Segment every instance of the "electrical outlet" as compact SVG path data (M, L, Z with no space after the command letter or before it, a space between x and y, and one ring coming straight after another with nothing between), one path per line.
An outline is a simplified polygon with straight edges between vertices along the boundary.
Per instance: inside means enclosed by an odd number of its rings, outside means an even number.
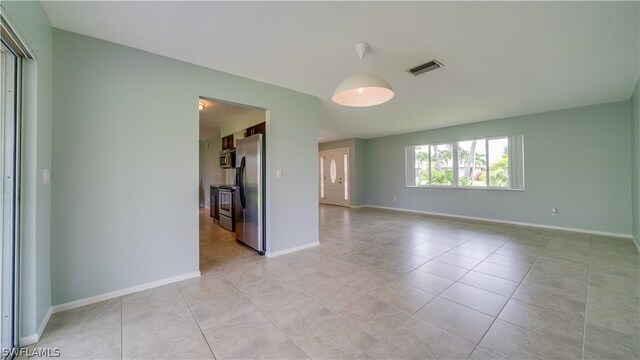
M393 202L397 202L397 197L394 196L393 198Z
M558 210L558 209L554 207L554 208L551 209L551 212L552 216L557 216Z

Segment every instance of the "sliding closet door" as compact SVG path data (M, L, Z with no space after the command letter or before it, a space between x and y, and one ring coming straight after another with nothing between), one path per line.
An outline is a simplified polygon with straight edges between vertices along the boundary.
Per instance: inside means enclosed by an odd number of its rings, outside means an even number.
M0 189L2 196L0 230L2 241L0 248L1 291L0 300L1 319L0 334L2 353L2 359L13 358L11 350L17 347L17 334L18 252L19 216L19 182L20 156L19 147L20 131L19 112L20 58L3 40L0 55L0 174Z

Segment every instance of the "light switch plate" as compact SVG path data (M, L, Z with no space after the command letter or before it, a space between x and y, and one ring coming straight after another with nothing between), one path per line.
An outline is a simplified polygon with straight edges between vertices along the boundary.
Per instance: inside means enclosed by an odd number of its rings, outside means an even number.
M277 169L276 172L276 178L280 179L281 177L282 179L282 171L281 169Z
M42 180L43 184L50 184L51 180L50 173L50 169L43 169L43 175Z

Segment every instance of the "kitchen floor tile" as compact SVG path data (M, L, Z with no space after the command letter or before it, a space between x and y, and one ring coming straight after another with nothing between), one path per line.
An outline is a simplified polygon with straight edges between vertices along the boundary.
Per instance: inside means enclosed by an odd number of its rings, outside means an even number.
M443 292L440 296L441 297L446 299L482 312L491 316L497 316L507 302L508 298L483 290L467 285L460 283L456 283Z
M212 296L226 292L235 291L236 289L232 283L223 276L209 276L205 277L201 277L187 280L177 283L187 303L190 304L204 300Z
M483 260L493 253L489 251L485 251L473 249L468 247L458 246L447 253L473 258L479 260Z
M477 266L472 270L479 272L513 281L518 282L522 281L526 274L528 270L506 266L485 261L484 261Z
M481 262L481 260L453 254L449 253L446 253L434 259L434 260L467 269L472 269Z
M205 208L200 213L200 277L53 314L37 347L60 347L61 358L148 359L270 358L274 359L335 358L386 359L528 359L533 358L566 359L640 359L640 258L631 240L548 229L395 212L366 208L360 209L320 206L320 246L272 258L261 256L236 242L235 235L211 221Z
M507 359L581 359L582 348L564 342L558 339L547 337L531 331L526 330L498 319L491 327L481 342L480 346L494 353Z
M354 297L340 310L337 313L371 335L379 339L388 332L394 329L410 317L410 314L401 310L395 308L369 295L361 295L363 296Z
M569 320L577 326L584 324L586 307L586 293L582 295L569 294L555 288L543 286L537 286L521 285L512 296L513 299L540 307L554 314L559 317Z
M494 318L478 311L472 309L441 298L436 298L423 308L416 314L417 317L451 333L467 340L475 344L477 344L493 322Z
M572 324L571 319L565 319L554 313L546 311L543 309L533 305L511 299L504 308L498 317L500 319L510 323L546 336L557 339L577 347L581 347L583 338L583 329Z
M212 296L208 299L190 305L190 309L200 328L205 330L224 322L247 313L255 311L257 309L249 299L237 290L232 292L228 292Z
M310 325L299 329L288 335L302 350L312 358L327 359L334 359L355 358L373 346L377 340L350 322L339 317L326 317Z
M504 359L504 358L485 349L479 346L474 350L474 352L469 356L468 360L500 360Z
M442 277L431 274L418 270L414 270L401 277L400 280L408 285L435 295L439 294L448 287L452 285L453 281Z
M356 357L356 359L369 360L392 360L390 359L399 360L413 360L413 358L404 354L400 351L384 343L379 341L366 351Z
M461 278L465 274L470 270L463 268L434 260L427 263L417 268L422 271L436 275L455 281Z
M426 322L417 318L415 316L393 331L385 338L384 342L395 348L404 354L404 356L414 359L466 359L475 348L475 344L461 338Z
M274 324L260 312L254 311L230 320L210 329L205 331L204 334L212 349L217 359L252 359L256 358L267 359L308 359L307 355L295 344Z
M470 271L458 281L458 282L484 290L506 297L510 297L519 285L518 283L513 281L490 275L475 271Z
M404 283L397 281L389 281L376 284L365 290L368 294L388 304L406 312L413 314L434 298L434 295L413 287Z

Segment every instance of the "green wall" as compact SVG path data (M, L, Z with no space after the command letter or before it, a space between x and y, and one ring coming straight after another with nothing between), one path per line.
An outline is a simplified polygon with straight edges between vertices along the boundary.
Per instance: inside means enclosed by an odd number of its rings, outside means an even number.
M48 19L39 2L22 2L2 1L2 11L8 15L36 56L36 60L26 60L23 64L23 98L22 191L21 268L20 321L20 332L21 342L34 341L38 333L43 330L44 323L51 304L50 251L51 185L41 183L42 169L51 169L52 77L52 31ZM51 177L55 182L55 172Z
M640 250L640 109L640 79L636 84L636 86L630 100L631 124L632 161L632 195L633 209L632 213L633 233L634 238Z
M210 206L210 186L215 184L218 185L222 184L221 180L224 170L219 167L219 154L221 150L221 139L219 135L203 141L199 143L199 162L200 166L199 173L204 192L204 204L208 209Z
M53 304L60 304L175 276L191 273L198 270L198 187L199 183L198 104L199 96L269 109L267 152L267 226L268 252L276 252L318 241L318 206L315 192L308 191L309 184L317 184L316 149L319 102L317 98L282 88L182 62L108 42L60 30L54 30L54 80L53 167L56 175L52 200L52 266ZM276 169L282 169L284 175L280 180L275 178Z
M357 138L354 139L355 147L355 173L354 177L355 181L354 190L354 203L351 204L355 206L367 205L366 196L366 140Z
M526 223L629 235L631 231L631 170L630 111L629 100L612 103L550 112L367 140L366 149L367 203L371 205ZM404 146L451 140L464 140L469 138L509 134L524 134L524 159L525 191L515 191L417 188L405 188ZM558 216L551 216L551 207L558 207ZM395 195L397 202L392 202Z
M336 141L318 144L318 151L337 149L344 148L349 148L349 160L350 164L349 171L349 186L351 199L349 204L352 206L360 206L366 204L365 164L365 150L366 142L362 139L346 139Z

